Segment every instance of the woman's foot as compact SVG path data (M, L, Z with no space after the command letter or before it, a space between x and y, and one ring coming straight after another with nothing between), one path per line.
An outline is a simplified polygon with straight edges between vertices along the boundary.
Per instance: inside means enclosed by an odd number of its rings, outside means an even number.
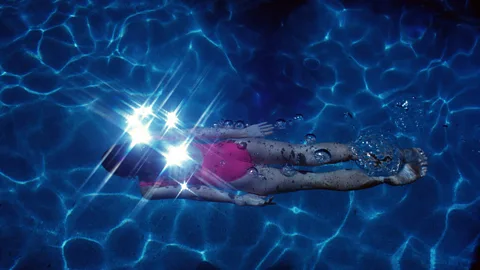
M398 174L384 179L384 182L388 184L397 186L409 184L426 175L427 171L428 162L427 157L423 150L419 148L414 148L410 149L406 149L402 150L404 165Z

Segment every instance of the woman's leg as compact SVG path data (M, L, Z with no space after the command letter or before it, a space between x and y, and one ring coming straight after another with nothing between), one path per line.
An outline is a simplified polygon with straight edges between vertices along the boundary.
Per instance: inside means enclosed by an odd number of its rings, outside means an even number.
M247 138L243 139L237 139L235 142L242 145L242 147L246 146L246 150L250 153L254 163L259 164L289 164L301 166L316 166L341 162L352 160L354 156L349 146L337 143L322 143L311 145L293 144L279 141L275 141L255 138Z
M369 188L384 183L391 185L405 185L413 182L426 175L427 169L427 159L424 153L419 149L406 149L405 163L402 169L397 175L385 177L371 177L358 170L340 170L324 173L298 173L289 177L281 173L281 170L264 166L258 166L257 169L259 175L249 174L231 183L235 187L243 191L260 195L270 195L280 193L292 192L301 190L322 189L342 191L348 191Z

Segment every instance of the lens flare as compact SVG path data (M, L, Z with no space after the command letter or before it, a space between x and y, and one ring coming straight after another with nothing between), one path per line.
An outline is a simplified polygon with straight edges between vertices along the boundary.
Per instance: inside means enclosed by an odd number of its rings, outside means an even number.
M171 128L176 126L177 122L178 122L178 118L175 112L169 112L167 115L167 119L166 123L167 127Z
M151 117L153 114L151 107L141 107L135 109L132 115L127 116L127 124L126 132L130 135L132 142L132 146L140 143L148 143L151 141L152 137L150 133L149 128L151 121Z
M183 162L190 159L190 158L187 151L187 146L185 145L182 145L178 146L171 146L168 148L168 152L164 155L166 159L167 163L166 167L171 166L181 166Z

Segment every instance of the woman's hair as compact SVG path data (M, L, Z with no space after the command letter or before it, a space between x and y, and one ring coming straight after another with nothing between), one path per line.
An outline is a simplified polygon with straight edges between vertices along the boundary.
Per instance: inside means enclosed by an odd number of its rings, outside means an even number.
M127 178L139 177L151 175L155 177L161 173L165 165L165 160L163 156L155 150L147 145L139 144L131 147L129 143L124 143L122 144L118 144L113 146L103 154L102 161L102 166L109 172L117 176Z

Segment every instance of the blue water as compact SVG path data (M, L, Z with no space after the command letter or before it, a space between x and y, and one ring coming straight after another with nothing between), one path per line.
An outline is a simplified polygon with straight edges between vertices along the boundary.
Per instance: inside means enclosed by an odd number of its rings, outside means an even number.
M433 0L433 7L411 4L373 6L364 1L312 1L301 4L256 5L251 1L179 1L173 4L162 1L3 1L0 5L0 151L0 269L194 269L203 261L222 269L335 269L467 269L480 231L480 171L480 35L474 19L458 1L443 9L454 9L459 16L442 15L439 2ZM167 112L180 107L179 116L185 127L193 126L205 112L204 125L209 126L222 119L241 120L252 123L285 119L288 126L270 138L301 143L307 133L315 133L317 141L351 142L365 128L375 128L395 136L402 147L422 147L429 156L429 171L426 177L411 185L400 187L382 186L355 192L309 191L275 196L276 206L257 208L181 200L143 202L135 182L114 177L109 179L104 171L97 169L102 153L124 134L125 116L132 108L156 98ZM298 114L303 114L303 120L288 122Z

